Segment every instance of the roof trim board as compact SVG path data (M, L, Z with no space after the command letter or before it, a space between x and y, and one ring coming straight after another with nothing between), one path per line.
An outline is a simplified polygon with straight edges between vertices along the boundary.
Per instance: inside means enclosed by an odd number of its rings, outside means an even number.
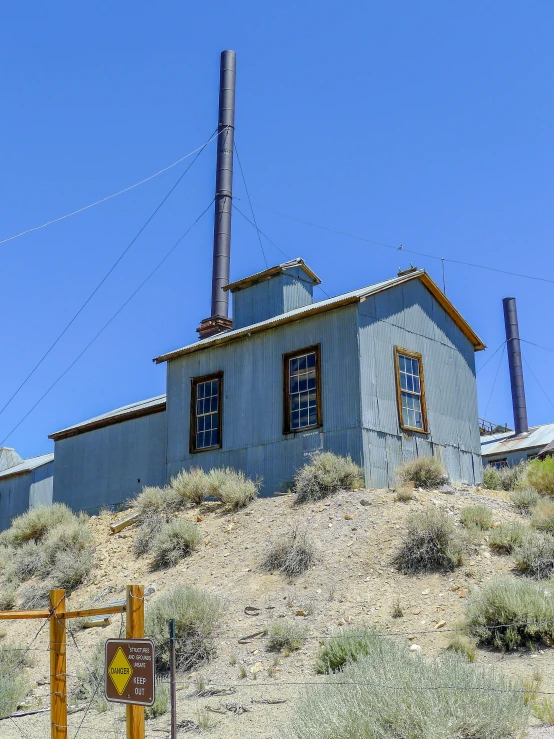
M486 348L483 342L427 273L423 270L418 270L408 274L329 299L313 303L298 309L284 313L253 325L234 330L226 331L195 343L154 358L153 361L158 364L183 356L224 344L239 338L271 329L278 326L294 322L311 316L365 300L367 297L408 282L414 279L419 279L472 344L475 351L480 351Z
M166 411L166 396L162 395L148 400L138 402L134 404L120 408L101 416L80 423L49 435L49 438L57 441L75 436L89 431L98 429L113 425L126 421L161 412Z
M300 257L283 263L228 284L222 288L225 291L236 292L261 282L266 281L275 276L286 273L286 271L295 267L301 267L311 279L315 285L321 284L321 280L305 263Z

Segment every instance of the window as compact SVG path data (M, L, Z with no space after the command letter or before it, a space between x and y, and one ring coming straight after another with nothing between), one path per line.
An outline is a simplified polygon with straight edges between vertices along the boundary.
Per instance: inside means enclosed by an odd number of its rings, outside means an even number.
M502 469L508 467L508 465L507 458L503 458L501 459L490 461L488 462L488 466L493 467L497 469Z
M222 386L223 382L223 373L216 374L192 379L191 398L191 414L190 447L192 453L221 447Z
M531 453L527 455L527 460L530 461L540 458L538 453Z
M427 420L422 358L420 354L397 347L395 347L395 354L398 408L400 425L403 429L427 432Z
M320 351L319 346L304 349L300 351L284 355L284 433L292 433L319 426L321 425L320 359Z

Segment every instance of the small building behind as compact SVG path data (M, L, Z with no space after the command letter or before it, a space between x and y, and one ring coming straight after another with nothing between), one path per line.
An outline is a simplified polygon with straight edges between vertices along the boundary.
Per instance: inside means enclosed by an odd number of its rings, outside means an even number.
M44 454L33 458L23 459L12 449L2 447L0 451L0 531L9 528L13 518L38 505L51 505L53 496L54 453Z
M512 430L481 436L481 450L484 464L494 466L499 468L507 466L513 467L523 461L528 461L544 456L545 448L550 446L554 452L554 423L530 427L527 432L517 434Z

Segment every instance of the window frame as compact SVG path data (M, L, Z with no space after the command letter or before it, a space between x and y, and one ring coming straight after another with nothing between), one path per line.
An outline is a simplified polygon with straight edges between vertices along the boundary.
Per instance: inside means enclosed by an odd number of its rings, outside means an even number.
M509 458L505 457L499 459L487 461L487 465L488 467L492 467L495 469L503 469L508 467L508 459ZM501 467L497 466L501 463L504 463Z
M190 415L189 446L189 453L196 454L222 448L223 403L223 371L219 371L211 374L191 378ZM197 448L196 445L197 423L197 386L204 382L210 381L215 379L219 380L218 381L218 444L207 447Z
M429 433L427 412L425 386L423 362L421 353L412 351L396 345L394 349L396 382L398 415L400 428L407 431L425 434ZM404 422L404 414L402 404L402 392L400 373L400 365L399 358L401 354L418 361L419 368L420 390L419 396L420 398L423 428L414 427L409 425Z
M286 435L300 433L322 427L323 423L322 416L321 387L321 344L314 345L283 354L283 434ZM291 428L290 388L290 360L310 353L315 353L316 361L315 367L316 375L316 411L317 419L316 423L309 426L305 426L301 428Z

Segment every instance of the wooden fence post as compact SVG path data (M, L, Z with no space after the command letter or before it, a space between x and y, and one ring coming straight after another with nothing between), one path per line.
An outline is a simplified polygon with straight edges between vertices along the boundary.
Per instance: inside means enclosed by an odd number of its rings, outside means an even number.
M66 625L64 616L66 608L65 595L65 590L61 589L50 590L50 600L51 614L49 618L50 622L50 685L51 707L51 739L67 739L67 700L66 653Z
M127 590L126 613L126 638L131 639L144 638L144 590L143 586L135 585L128 585ZM145 726L144 707L136 705L127 705L126 710L127 732L127 739L144 739L145 735Z

